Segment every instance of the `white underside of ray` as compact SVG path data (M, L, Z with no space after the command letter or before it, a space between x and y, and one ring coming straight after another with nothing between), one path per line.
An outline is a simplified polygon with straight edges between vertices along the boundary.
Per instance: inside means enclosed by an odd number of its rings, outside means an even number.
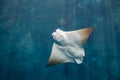
M58 45L55 43L53 43L53 47L52 51L53 49L52 54L53 52L54 56L56 56L56 60L63 60L62 63L69 62L73 62L75 61L68 56L66 50L65 52L65 47L62 47ZM57 53L57 54L56 55L56 53Z
M55 43L54 41L53 46L50 58L48 64L48 66L57 64L69 62L74 63L81 64L83 60L83 58L85 55L84 46L86 42L87 39L92 31L92 28L87 28L83 29L74 31L63 31L59 29L58 28L55 32L54 31L52 35L54 40L58 42L59 43Z

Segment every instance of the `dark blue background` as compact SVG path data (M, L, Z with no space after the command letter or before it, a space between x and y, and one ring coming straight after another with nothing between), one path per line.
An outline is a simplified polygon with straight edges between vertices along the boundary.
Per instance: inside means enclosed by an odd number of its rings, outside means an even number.
M120 80L120 0L0 0L0 80ZM88 40L85 46L86 55L84 59L84 63L79 65L70 63L62 64L57 65L52 67L46 68L51 51L53 40L51 34L55 29L59 28L67 31L80 29L87 27L93 27L94 31ZM61 18L65 24L59 23Z

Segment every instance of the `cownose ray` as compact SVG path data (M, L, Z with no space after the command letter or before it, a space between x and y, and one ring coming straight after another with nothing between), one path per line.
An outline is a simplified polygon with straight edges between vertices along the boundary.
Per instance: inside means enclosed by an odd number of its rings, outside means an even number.
M88 38L93 30L93 28L85 28L83 29L71 31L64 31L60 29L56 29L56 31L52 33L53 38L55 42L54 41L50 57L48 62L47 67L50 66L57 65L55 64L68 63L66 62L81 64L83 60L83 56L84 58L85 56L84 46Z

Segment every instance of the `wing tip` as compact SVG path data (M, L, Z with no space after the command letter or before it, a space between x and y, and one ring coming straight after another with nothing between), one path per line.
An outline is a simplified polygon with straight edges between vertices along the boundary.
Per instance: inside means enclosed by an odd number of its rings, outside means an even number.
M94 29L91 27L87 27L89 28L84 28L78 31L78 32L83 40L83 44L84 46L86 42L91 33L92 33Z

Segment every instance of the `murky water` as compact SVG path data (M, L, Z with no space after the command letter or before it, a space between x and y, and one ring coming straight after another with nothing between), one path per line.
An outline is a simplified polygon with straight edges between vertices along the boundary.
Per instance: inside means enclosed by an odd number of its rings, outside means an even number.
M119 80L120 78L120 25L120 0L11 0L1 0L0 3L0 80ZM86 27L90 27L94 28L94 31L88 40L85 46L86 57L84 59L84 63L79 65L70 63L60 64L52 67L46 68L51 51L52 47L53 40L51 35L53 31L54 31L58 28L62 29L67 31L80 29Z

